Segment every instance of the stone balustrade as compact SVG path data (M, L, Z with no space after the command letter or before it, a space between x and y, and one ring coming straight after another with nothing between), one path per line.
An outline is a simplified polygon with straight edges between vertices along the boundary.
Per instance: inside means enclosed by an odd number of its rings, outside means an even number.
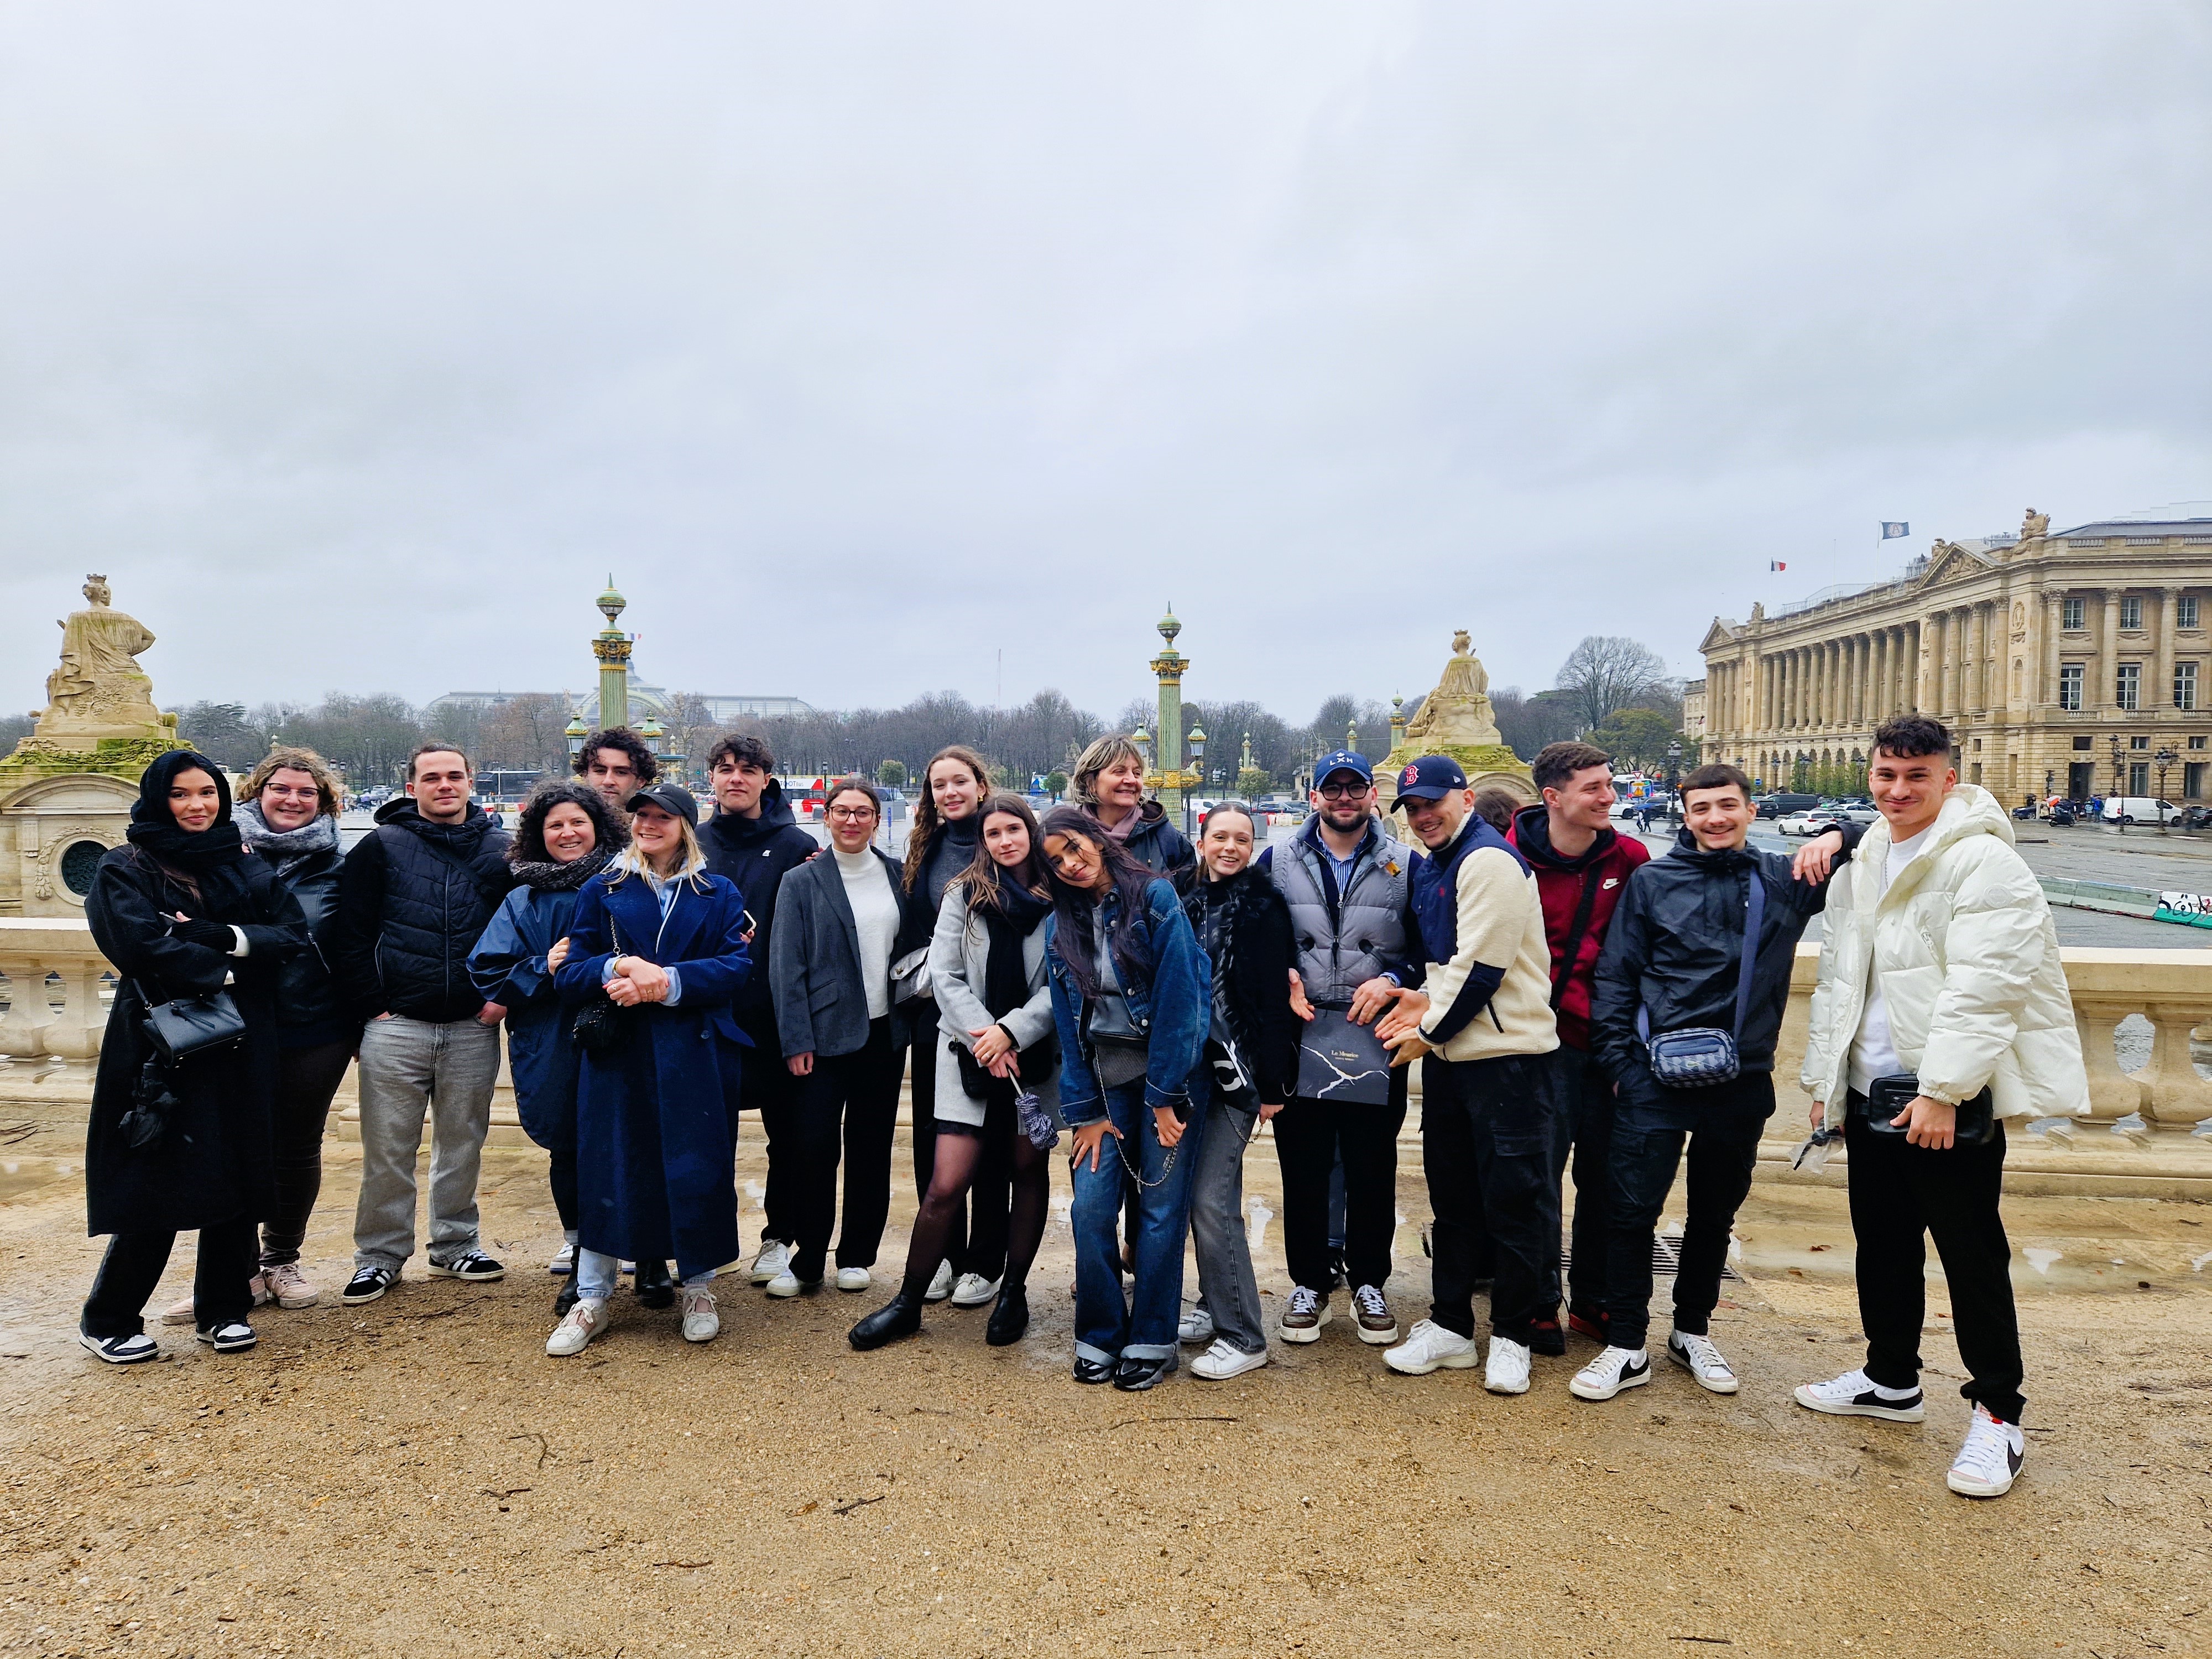
M5 977L9 1006L0 1019L0 1053L18 1062L42 1058L88 1062L97 1057L108 1012L100 980L110 968L93 943L88 925L76 919L0 918L0 976Z

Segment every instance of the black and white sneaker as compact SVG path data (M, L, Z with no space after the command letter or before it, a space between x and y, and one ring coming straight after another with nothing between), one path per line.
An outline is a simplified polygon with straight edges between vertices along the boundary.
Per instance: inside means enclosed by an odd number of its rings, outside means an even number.
M342 1301L345 1305L359 1305L381 1297L397 1279L397 1272L388 1267L373 1266L359 1268L340 1294Z
M1826 1382L1801 1385L1793 1393L1799 1405L1826 1414L1864 1416L1902 1423L1919 1423L1925 1416L1924 1395L1917 1388L1906 1391L1881 1389L1872 1382L1863 1370L1855 1370Z
M1572 1377L1568 1385L1570 1392L1578 1398L1595 1401L1609 1401L1627 1389L1645 1384L1651 1381L1651 1366L1647 1350L1608 1346Z
M2025 1438L2019 1426L1998 1420L1978 1403L1964 1445L1946 1477L1949 1490L1971 1498L1992 1498L2003 1495L2012 1487L2024 1463Z
M100 1339L82 1331L79 1337L80 1344L100 1360L113 1364L123 1365L149 1362L158 1358L160 1350L155 1340L143 1333Z
M247 1351L256 1346L258 1339L251 1326L242 1321L230 1321L214 1327L199 1328L196 1333L198 1341L212 1346L218 1354Z
M472 1249L443 1262L432 1258L427 1268L431 1276L472 1281L495 1281L503 1278L505 1271L503 1265L478 1250Z

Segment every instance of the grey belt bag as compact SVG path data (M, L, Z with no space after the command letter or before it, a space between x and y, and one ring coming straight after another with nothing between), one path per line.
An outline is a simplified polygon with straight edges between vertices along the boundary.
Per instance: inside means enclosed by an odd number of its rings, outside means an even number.
M1085 1032L1092 1048L1094 1064L1103 1087L1114 1088L1143 1079L1148 1064L1148 1030L1133 1014L1125 994L1102 992L1089 1000Z

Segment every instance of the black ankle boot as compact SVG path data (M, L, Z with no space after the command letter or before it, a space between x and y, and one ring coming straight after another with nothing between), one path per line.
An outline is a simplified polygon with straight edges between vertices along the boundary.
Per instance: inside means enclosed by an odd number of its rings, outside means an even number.
M579 1299L580 1292L576 1279L572 1275L564 1283L557 1294L554 1306L554 1314L556 1320L562 1318L572 1310Z
M917 1333L921 1327L922 1299L902 1289L885 1306L856 1323L848 1333L848 1340L854 1350L869 1351Z
M665 1309L673 1305L676 1298L676 1286L666 1261L641 1261L637 1263L633 1285L634 1294L640 1305L651 1309Z
M1026 1333L1030 1316L1024 1285L1010 1283L1002 1286L987 1325L986 1345L995 1346L1011 1346L1019 1341Z

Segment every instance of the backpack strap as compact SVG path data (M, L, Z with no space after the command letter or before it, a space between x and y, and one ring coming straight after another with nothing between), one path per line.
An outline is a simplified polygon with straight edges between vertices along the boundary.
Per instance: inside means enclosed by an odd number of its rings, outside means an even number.
M1740 1037L1751 997L1754 967L1762 926L1765 897L1763 856L1755 854L1750 872L1747 920L1735 1002L1733 1032Z

